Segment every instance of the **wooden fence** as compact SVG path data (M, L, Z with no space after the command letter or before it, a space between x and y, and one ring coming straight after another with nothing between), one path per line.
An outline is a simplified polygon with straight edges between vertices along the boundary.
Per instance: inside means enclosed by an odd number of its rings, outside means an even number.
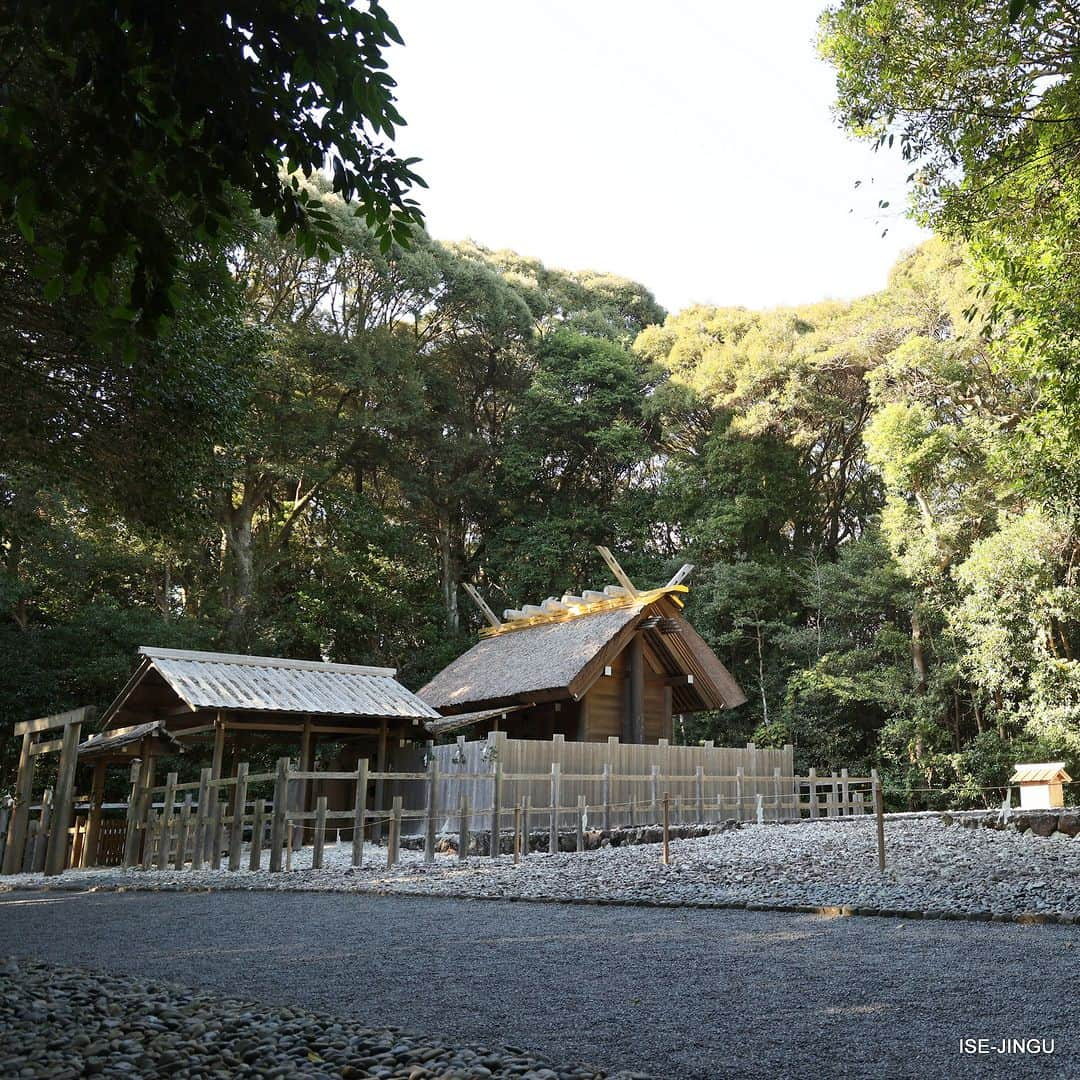
M773 750L624 745L513 740L497 733L485 742L429 748L425 768L414 771L371 772L365 759L351 772L297 771L288 758L280 758L273 773L254 774L241 762L234 777L214 779L210 768L203 769L199 780L182 784L172 772L163 785L141 787L135 769L123 827L122 866L177 870L261 868L265 850L270 872L289 868L293 851L304 837L312 840L312 868L322 867L327 833L345 831L351 840L351 864L362 865L365 833L379 837L388 826L387 864L396 863L404 834L423 834L426 861L433 861L439 834L456 836L459 858L469 853L472 835L486 835L488 853L501 854L511 829L514 849L527 854L535 831L546 831L549 852L559 851L560 834L576 836L576 848L583 851L585 832L638 825L707 824L730 819L760 823L877 812L881 832L880 785L875 778L841 774L796 776L773 760L790 761L790 748ZM355 798L350 809L329 810L326 795L319 795L312 811L296 808L296 795L309 781L353 781ZM31 828L20 871L43 867L51 801L46 797ZM68 832L64 865L87 865L85 836L79 818ZM388 785L390 809L368 809L369 783ZM272 798L249 799L250 785L272 786ZM741 760L753 763L754 774L740 763L727 773L705 772ZM665 768L653 760L646 772L638 771L651 755L660 756ZM116 822L102 824L102 835L116 831Z
M486 740L468 742L463 735L454 744L413 751L412 766L424 770L434 758L440 776L437 803L446 813L439 830L447 833L460 828L457 811L463 795L471 807L490 806L496 769L502 769L500 805L513 807L526 798L534 809L559 805L560 825L571 829L580 797L590 809L588 827L609 829L659 821L659 797L667 790L677 821L756 821L760 795L763 821L789 820L797 816L792 746L780 749L716 747L711 741L699 746L675 746L662 739L658 744L624 744L615 736L603 743L567 742L558 734L550 741L508 738L505 732L492 732ZM429 800L427 792L413 785L391 782L390 795L401 795L407 812L425 809ZM421 832L423 825L415 818L405 824L406 835Z

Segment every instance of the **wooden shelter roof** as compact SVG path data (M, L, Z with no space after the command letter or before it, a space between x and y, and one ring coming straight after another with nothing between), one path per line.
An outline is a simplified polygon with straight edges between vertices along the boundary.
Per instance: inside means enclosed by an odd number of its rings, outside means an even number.
M1065 770L1063 762L1049 762L1047 763L1025 763L1016 765L1014 774L1010 778L1010 783L1048 783L1052 782L1067 783L1071 782L1071 778Z
M163 721L156 720L150 722L94 734L78 747L78 755L80 759L122 758L137 750L144 739L151 738L154 757L166 753L182 753L182 745L165 728Z
M201 709L405 719L434 719L440 714L395 680L395 669L367 667L267 657L143 647L139 651L141 661L133 676L103 717L102 728L122 725L124 711L134 711L134 699L145 686L147 692L163 683L191 713Z
M687 590L679 585L635 594L612 588L591 600L573 597L535 609L535 613L485 630L478 643L444 669L417 692L419 697L445 714L492 709L529 700L569 696L579 701L639 628L643 631L645 657L656 672L694 677L672 691L675 710L688 712L735 707L746 700L737 683L705 642L681 615L678 594Z

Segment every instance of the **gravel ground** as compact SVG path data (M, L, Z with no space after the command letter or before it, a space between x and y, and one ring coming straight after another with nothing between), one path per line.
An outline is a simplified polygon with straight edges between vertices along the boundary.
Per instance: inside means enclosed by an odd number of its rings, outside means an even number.
M646 1074L611 1074L585 1066L558 1067L514 1048L465 1047L405 1034L398 1028L367 1029L352 1021L300 1009L272 1008L198 992L176 985L10 958L0 968L0 1076L70 1080L83 1076L192 1077L213 1076L275 1078L306 1077L375 1078L395 1080L516 1078L530 1080L631 1080Z
M393 1023L456 1044L511 1045L554 1061L587 1061L609 1069L644 1070L660 1080L802 1080L809 1077L910 1078L1079 1077L1080 1012L1074 988L1078 928L916 920L819 918L770 912L598 907L295 893L32 893L0 896L0 953L187 985L205 993L330 1014L370 1028ZM1053 1055L961 1055L959 1039L1053 1038ZM32 1026L55 1045L61 1027L45 1013ZM9 1053L20 1042L0 1036L0 1048Z
M439 856L433 865L425 865L419 852L403 851L400 865L387 869L384 850L368 845L362 869L351 869L349 845L328 845L324 870L310 870L310 848L297 854L292 873L271 875L268 871L154 871L106 869L65 873L60 880L27 874L0 879L0 888L262 889L436 895L493 899L537 899L657 904L774 907L784 909L839 907L849 912L983 918L1051 918L1066 922L1080 920L1080 838L1047 837L946 824L934 817L887 822L887 870L878 872L874 821L810 822L786 826L751 826L697 839L673 841L671 866L661 865L658 845L606 847L580 854L531 855L517 867L508 855L500 858Z

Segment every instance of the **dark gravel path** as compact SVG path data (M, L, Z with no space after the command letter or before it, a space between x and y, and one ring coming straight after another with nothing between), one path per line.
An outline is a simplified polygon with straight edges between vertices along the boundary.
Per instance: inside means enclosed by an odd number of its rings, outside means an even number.
M1080 927L857 918L838 919L756 912L617 908L336 895L230 893L16 894L0 895L0 953L160 977L246 998L334 1011L374 1026L390 1023L483 1044L509 1043L565 1060L588 1061L607 1068L646 1069L661 1080L733 1077L1080 1077L1080 999L1074 994ZM960 1037L1055 1039L1054 1055L960 1055Z

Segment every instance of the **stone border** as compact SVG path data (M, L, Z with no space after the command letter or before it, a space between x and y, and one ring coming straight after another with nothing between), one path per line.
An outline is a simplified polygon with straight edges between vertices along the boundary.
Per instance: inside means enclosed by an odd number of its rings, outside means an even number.
M609 897L489 896L457 891L430 892L356 889L336 891L332 889L296 887L287 889L187 887L174 885L154 886L104 884L87 888L83 885L58 883L8 891L12 894L41 892L186 893L239 893L248 892L287 893L431 900L449 899L496 903L551 904L573 906L630 907L708 910L736 910L814 915L831 918L842 917L874 917L917 920L1011 923L1022 925L1080 925L1080 913L1031 912L995 913L985 910L969 912L944 909L903 909L848 905L776 904L739 901L677 901Z

